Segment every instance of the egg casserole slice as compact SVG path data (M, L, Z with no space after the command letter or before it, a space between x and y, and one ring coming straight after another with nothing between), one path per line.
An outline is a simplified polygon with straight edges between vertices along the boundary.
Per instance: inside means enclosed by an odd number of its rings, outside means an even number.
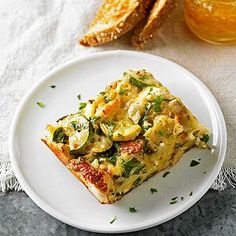
M175 164L185 152L194 147L201 148L208 148L209 130L199 123L192 113L189 111L178 97L172 95L169 90L156 80L154 79L153 75L145 70L134 71L129 70L123 73L122 79L118 80L107 86L105 90L99 93L96 98L85 103L80 103L78 113L69 115L58 120L56 124L47 126L48 134L42 141L50 148L61 161L88 189L101 203L113 203L121 198L127 193L139 185L152 176L166 168Z

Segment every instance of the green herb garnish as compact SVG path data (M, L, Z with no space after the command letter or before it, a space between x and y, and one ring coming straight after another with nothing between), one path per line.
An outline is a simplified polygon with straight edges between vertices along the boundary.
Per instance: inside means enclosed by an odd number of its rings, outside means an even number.
M155 99L154 104L154 111L156 112L160 112L161 110L161 104L163 100L164 99L160 96L159 96Z
M137 212L136 208L134 207L130 207L129 210L132 214L133 213Z
M168 171L164 173L162 177L164 178L169 174L171 173Z
M181 197L182 202L184 199L184 197Z
M133 77L130 77L130 83L134 86L140 89L142 89L147 86L148 86L148 85L144 83L141 81L140 81L137 79Z
M134 174L138 174L139 172L143 167L142 163L135 158L133 158L123 164L123 176L127 178L128 178L132 170L133 175Z
M117 216L115 216L110 222L110 224L113 224L116 219L117 221Z
M117 157L117 153L113 154L110 158L109 156L109 159L108 159L111 164L115 165L116 163Z
M150 190L152 194L159 191L156 190L158 189L153 188L150 188Z
M46 107L45 106L45 104L41 102L37 102L37 105L42 108Z
M190 196L192 196L193 192L191 191L189 195Z
M50 87L54 89L55 87L56 89L56 85L51 85Z
M103 97L105 102L107 103L112 100L107 96L105 94Z
M82 102L80 103L79 104L79 110L81 110L86 107L87 104Z
M200 162L193 160L192 160L190 164L190 167L192 167L196 166L200 164Z
M177 200L178 196L174 197L170 200L174 201Z
M68 139L68 137L65 133L64 129L61 127L60 127L56 129L53 135L53 141L57 143L67 143Z
M129 89L124 89L120 88L119 95L121 95L125 94L128 90Z
M203 136L200 140L206 143L209 141L209 135L205 134L207 135L203 135Z
M81 95L79 95L81 94L77 95L78 100L81 100Z
M72 121L71 124L72 126L75 131L78 130L77 121Z
M170 204L174 204L177 203L177 199L176 201L171 201Z

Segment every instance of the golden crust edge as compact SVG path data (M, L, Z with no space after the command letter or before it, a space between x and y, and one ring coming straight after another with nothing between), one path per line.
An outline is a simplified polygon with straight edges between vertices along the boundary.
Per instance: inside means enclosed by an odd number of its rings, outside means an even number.
M101 190L97 188L94 184L91 183L82 176L80 172L77 172L69 168L68 166L70 162L73 158L70 154L68 156L63 150L63 146L66 146L64 145L59 145L52 142L46 138L42 138L41 141L47 145L48 147L63 164L65 166L66 166L69 171L81 182L98 201L102 204L110 204L114 202L109 200L109 195L106 194L101 192Z

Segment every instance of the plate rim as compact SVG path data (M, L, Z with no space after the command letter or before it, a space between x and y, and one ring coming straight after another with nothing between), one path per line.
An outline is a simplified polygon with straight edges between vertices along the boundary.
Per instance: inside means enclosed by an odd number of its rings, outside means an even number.
M219 104L214 96L204 83L199 79L194 74L184 67L171 60L155 55L147 53L128 50L108 50L110 51L99 52L80 57L77 57L67 62L57 66L46 74L33 85L20 102L16 110L11 123L9 134L9 140L8 144L9 154L13 169L14 172L23 189L26 193L33 201L37 206L55 218L67 224L80 229L92 232L103 233L124 233L142 230L159 225L172 219L186 211L198 201L210 188L217 176L223 164L227 148L227 132L224 117ZM28 100L42 83L47 80L56 73L59 73L68 67L78 64L83 61L90 60L91 58L102 57L111 55L116 56L122 54L124 55L141 56L148 58L157 59L165 62L177 68L190 77L191 80L199 85L208 96L215 113L218 123L220 132L221 144L220 150L215 168L211 173L201 189L193 196L192 201L190 201L175 210L173 214L169 214L169 216L157 222L152 222L148 224L139 226L125 227L121 228L119 227L108 229L98 229L98 227L90 227L82 226L63 214L39 197L34 191L24 178L24 176L18 165L14 152L14 135L16 131L18 121L20 117L21 111L27 103Z

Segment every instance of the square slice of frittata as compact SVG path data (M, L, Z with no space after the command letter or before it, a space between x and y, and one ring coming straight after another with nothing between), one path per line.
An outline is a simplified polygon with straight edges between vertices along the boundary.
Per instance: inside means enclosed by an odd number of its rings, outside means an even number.
M101 203L113 203L121 198L130 191L152 176L166 168L175 164L185 152L194 147L201 148L208 148L209 130L202 125L186 107L181 100L181 99L171 94L169 90L156 80L154 79L153 75L145 70L133 71L128 69L123 75L121 79L114 82L108 86L93 99L85 103L80 103L78 113L69 115L58 120L55 125L47 125L48 135L41 140L50 148L61 161L88 189Z

